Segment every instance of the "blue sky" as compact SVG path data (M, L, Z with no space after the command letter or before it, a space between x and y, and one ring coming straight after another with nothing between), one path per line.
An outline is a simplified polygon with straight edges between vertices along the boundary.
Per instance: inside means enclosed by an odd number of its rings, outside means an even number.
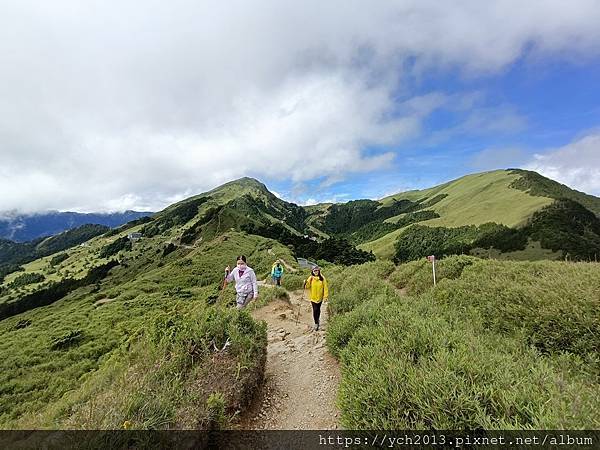
M425 95L435 92L456 97L456 101L472 96L474 103L470 108L457 110L451 101L447 106L434 111L424 120L420 135L400 145L384 149L370 149L373 153L392 150L395 155L392 165L370 173L352 176L331 186L323 186L323 179L316 179L298 186L289 181L267 180L268 185L284 197L301 203L317 201L345 201L358 198L378 198L404 190L427 188L470 173L496 169L528 166L535 154L552 153L556 148L566 146L587 134L597 132L600 126L600 59L578 62L551 59L530 61L523 57L498 74L471 78L456 70L440 73L428 73L405 81L410 96ZM488 116L482 123L475 123L457 131L476 111ZM600 188L589 193L600 195ZM400 95L397 100L400 105L404 99Z
M87 212L161 209L174 202L244 176L257 177L282 196L297 203L379 197L403 190L427 187L470 173L499 167L520 166L534 170L577 189L600 196L600 4L593 0L511 0L444 2L437 0L364 1L360 0L268 0L246 1L178 0L141 5L140 0L110 0L88 3L60 0L49 3L8 0L0 16L0 53L4 56L0 82L0 211L37 212L51 209Z

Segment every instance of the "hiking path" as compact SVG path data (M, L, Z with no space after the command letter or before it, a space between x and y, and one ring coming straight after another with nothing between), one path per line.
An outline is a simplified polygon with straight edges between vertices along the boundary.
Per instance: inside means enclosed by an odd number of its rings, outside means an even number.
M249 409L243 414L235 428L240 429L271 429L278 430L295 429L314 430L339 428L339 412L335 403L340 378L339 363L327 350L325 339L325 331L328 317L326 303L321 309L321 330L313 331L312 309L302 290L288 292L289 300L277 299L251 313L256 320L264 320L267 324L268 341L265 379Z

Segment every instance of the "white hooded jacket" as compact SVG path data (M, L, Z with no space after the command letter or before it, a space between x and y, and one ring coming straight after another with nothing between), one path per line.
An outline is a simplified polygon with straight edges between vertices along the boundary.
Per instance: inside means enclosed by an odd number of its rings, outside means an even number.
M253 293L253 297L256 298L258 295L258 288L257 279L254 271L251 267L246 267L242 276L240 278L239 268L235 267L230 273L226 275L225 279L229 282L235 281L235 286L237 294L248 294Z

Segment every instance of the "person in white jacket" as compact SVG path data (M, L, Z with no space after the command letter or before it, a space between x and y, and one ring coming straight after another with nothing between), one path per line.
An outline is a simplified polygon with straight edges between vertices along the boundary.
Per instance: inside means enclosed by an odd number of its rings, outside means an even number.
M237 256L237 265L232 271L228 265L225 269L225 281L230 282L235 281L236 297L236 305L238 309L245 307L249 302L249 301L258 297L258 288L257 279L254 270L247 266L245 255Z

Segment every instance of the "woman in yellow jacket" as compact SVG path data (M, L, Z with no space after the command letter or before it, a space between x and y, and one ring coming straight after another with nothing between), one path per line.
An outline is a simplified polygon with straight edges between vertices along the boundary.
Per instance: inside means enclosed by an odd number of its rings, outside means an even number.
M313 311L313 316L315 324L314 327L315 331L319 329L319 324L321 305L324 299L326 302L328 298L328 287L326 279L322 275L319 265L312 268L312 275L305 281L304 286L305 289L309 289L310 293L310 298Z

